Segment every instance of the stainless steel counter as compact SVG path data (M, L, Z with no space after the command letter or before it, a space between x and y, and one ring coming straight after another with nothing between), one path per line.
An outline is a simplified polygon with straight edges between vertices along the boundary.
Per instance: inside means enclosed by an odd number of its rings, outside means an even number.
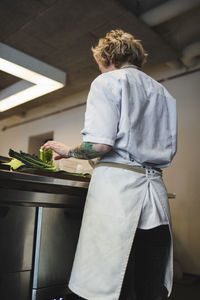
M81 191L86 191L89 184L89 180L82 179L79 177L74 176L73 180L67 179L73 177L65 175L66 179L57 178L53 177L54 174L52 173L52 177L45 176L45 171L43 176L39 175L24 173L16 172L12 171L0 170L0 187L7 187L12 188L16 186L20 189L25 190L35 191L36 186L38 191L52 193L55 191L59 193L64 193L72 189L76 194L76 191L79 195ZM46 173L49 174L49 172ZM56 172L55 175L56 177Z
M67 287L79 234L87 190L89 183L88 179L63 175L67 179L48 177L53 174L44 173L49 176L36 175L0 170L0 239L1 243L0 252L0 299L7 300L40 300L63 299L70 299L70 293Z
M21 205L42 206L76 206L78 200L78 207L82 198L85 202L85 199L89 183L89 180L85 181L81 181L81 178L74 176L74 180L57 178L50 177L16 172L12 172L4 170L0 172L0 182L1 194L0 203L9 203ZM70 178L73 176L64 176Z

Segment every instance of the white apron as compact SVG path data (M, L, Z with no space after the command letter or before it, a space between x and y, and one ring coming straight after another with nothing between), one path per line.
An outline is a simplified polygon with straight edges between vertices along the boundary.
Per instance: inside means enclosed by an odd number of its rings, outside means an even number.
M128 261L144 200L148 191L154 197L158 197L168 220L171 238L171 244L166 266L166 270L164 284L168 291L168 297L171 293L173 278L173 245L170 210L165 186L162 180L160 173L146 170L146 174L138 173L134 171L118 168L104 166L100 166L94 170L89 188L85 206L80 234L73 266L69 286L70 290L82 297L89 300L115 300L119 299L121 289Z

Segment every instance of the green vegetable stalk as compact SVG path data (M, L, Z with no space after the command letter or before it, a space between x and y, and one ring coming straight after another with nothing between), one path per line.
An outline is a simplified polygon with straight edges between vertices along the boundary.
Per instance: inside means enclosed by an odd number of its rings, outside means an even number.
M44 162L39 158L35 155L31 155L27 153L20 151L20 153L17 152L11 149L9 151L9 156L18 160L22 162L25 166L21 165L20 170L24 169L24 168L28 169L28 168L40 169L57 172L60 170L51 164Z
M11 149L9 151L9 156L13 159L8 163L3 163L10 166L12 170L22 171L29 170L33 170L38 169L47 171L60 172L60 173L75 176L91 178L91 175L87 173L86 174L80 173L74 173L63 171L58 168L57 168L50 163L53 161L52 154L50 151L46 150L45 156L43 153L40 157L43 159L38 158L36 155L31 155L27 153L25 153L21 151L19 153ZM45 161L42 160L44 159Z
M44 162L48 164L53 165L53 153L52 149L50 149L44 150L40 149L40 159Z

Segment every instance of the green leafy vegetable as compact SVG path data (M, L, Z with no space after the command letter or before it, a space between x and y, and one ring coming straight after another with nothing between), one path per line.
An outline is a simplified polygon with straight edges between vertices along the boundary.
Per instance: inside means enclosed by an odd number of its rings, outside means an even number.
M38 169L48 171L58 172L69 175L82 177L91 178L91 174L87 173L86 174L80 173L73 173L64 171L57 168L51 164L47 163L43 161L35 155L31 155L27 153L25 153L21 151L19 153L11 149L9 151L9 156L13 158L12 159L10 163L4 163L11 166L10 167L14 170L22 171L29 170L33 170Z
M51 171L58 172L59 170L59 169L52 165L48 164L44 162L35 155L31 155L27 153L20 151L20 153L17 152L11 149L9 151L9 156L21 161L26 167L29 167L39 169L43 169Z
M7 163L3 163L1 164L7 165L11 167L11 169L16 170L22 166L24 166L24 163L23 163L19 160L15 158L11 158L13 159L9 162Z

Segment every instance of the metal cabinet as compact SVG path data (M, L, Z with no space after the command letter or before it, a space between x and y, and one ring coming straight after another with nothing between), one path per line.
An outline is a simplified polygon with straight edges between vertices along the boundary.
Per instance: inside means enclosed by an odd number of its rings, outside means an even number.
M31 288L32 281L31 278L31 271L22 271L24 272L8 273L0 274L0 299L5 300L11 300L15 299L16 300L30 300L31 298L30 292Z
M62 300L71 300L77 297L68 291L68 284L73 262L80 229L88 184L89 183L70 179L51 178L43 176L24 174L0 170L0 300Z
M32 284L32 280L31 276L33 257L34 241L35 219L35 214L36 208L32 207L12 206L0 206L0 244L1 242L0 251L0 299L7 300L15 299L26 300L30 299L30 288Z
M53 297L57 296L64 297L68 292L67 287L70 275L74 257L79 234L81 223L83 208L44 208L40 207L38 210L37 227L37 232L35 254L33 278L33 285L32 300L54 299Z

